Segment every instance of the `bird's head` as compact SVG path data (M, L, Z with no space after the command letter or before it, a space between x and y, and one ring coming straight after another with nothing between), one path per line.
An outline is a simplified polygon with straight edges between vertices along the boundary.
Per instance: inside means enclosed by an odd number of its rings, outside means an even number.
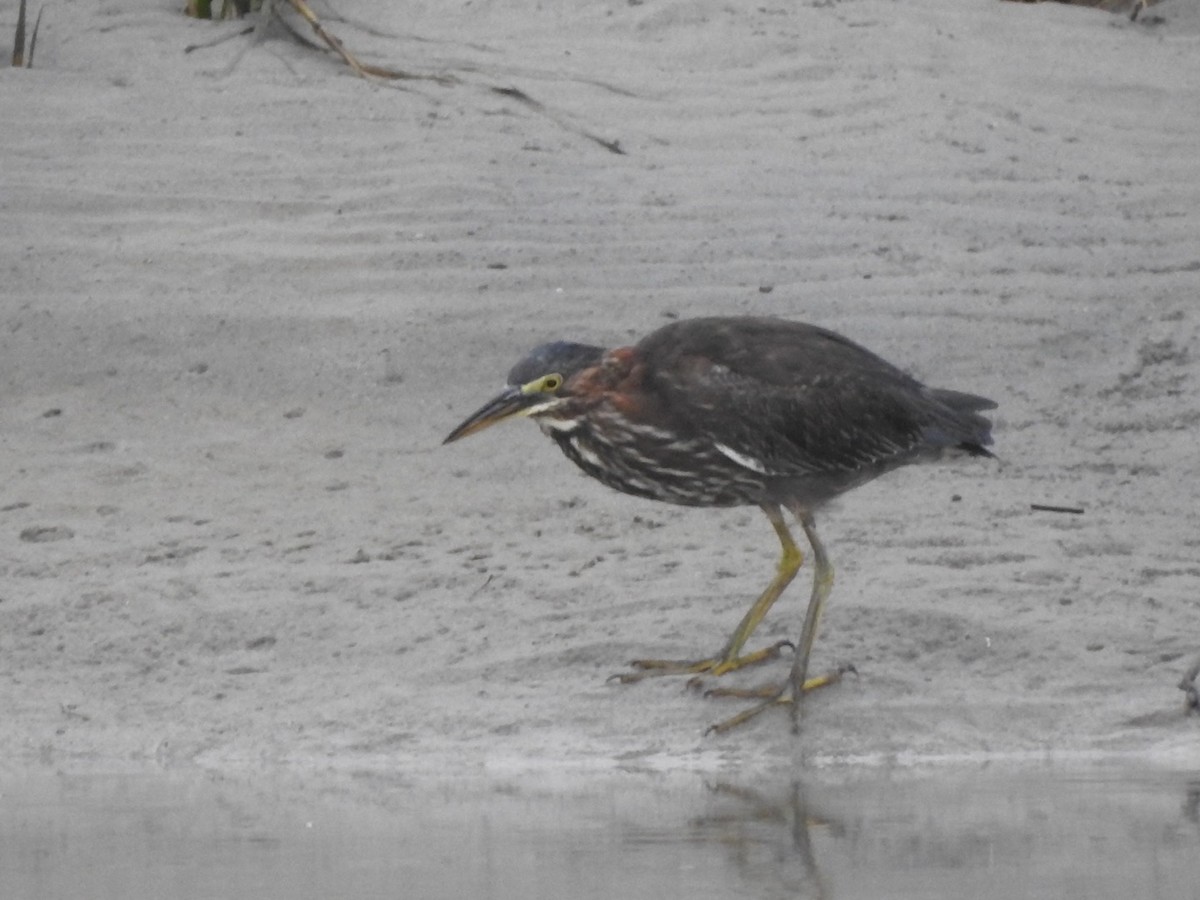
M548 413L562 402L564 387L573 375L598 363L605 352L603 348L562 341L539 345L512 368L509 374L507 388L457 426L442 442L446 444L475 433L506 419L533 416Z

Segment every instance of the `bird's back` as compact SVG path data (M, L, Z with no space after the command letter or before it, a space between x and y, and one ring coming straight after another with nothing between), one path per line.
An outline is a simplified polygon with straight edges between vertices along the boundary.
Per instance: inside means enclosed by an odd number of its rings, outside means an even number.
M741 468L759 472L769 499L790 499L813 506L900 465L953 449L987 456L991 423L978 412L996 406L988 399L954 391L930 389L860 345L820 327L783 320L746 317L683 320L661 328L639 343L633 353L644 368L641 383L647 413L682 436L701 437Z

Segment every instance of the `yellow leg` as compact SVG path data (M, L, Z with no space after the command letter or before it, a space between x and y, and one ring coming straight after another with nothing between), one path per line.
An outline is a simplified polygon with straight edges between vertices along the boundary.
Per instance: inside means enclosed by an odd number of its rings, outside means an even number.
M792 510L801 523L812 549L815 569L812 592L800 640L796 647L793 665L789 678L783 685L766 693L763 701L731 718L711 726L706 733L724 733L745 723L767 709L779 705L791 705L793 732L799 732L799 719L805 692L837 682L847 669L811 679L807 678L809 660L822 613L833 584L834 571L823 546L816 533L813 518L806 510L794 507Z
M764 504L762 508L770 521L781 543L782 551L775 577L746 613L720 653L711 658L696 660L636 660L631 664L641 671L616 675L609 679L625 683L633 683L652 676L683 674L707 674L717 676L766 661L777 657L784 646L791 646L790 642L783 640L761 650L743 655L742 651L747 641L775 602L794 578L803 561L803 555L793 539L778 505Z
M815 566L813 588L799 644L796 649L792 670L788 679L793 701L792 714L793 732L798 733L810 656L823 610L833 585L834 571L823 546L816 533L812 515L804 511L796 511L797 515L812 548Z

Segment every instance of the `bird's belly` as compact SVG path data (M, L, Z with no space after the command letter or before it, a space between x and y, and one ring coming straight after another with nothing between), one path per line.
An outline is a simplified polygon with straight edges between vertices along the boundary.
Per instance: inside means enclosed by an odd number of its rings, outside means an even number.
M566 456L590 476L612 488L630 494L673 504L691 506L733 506L763 503L768 494L768 477L738 465L707 442L684 439L666 432L646 427L605 430L604 437L584 424L570 430L562 429L550 432Z

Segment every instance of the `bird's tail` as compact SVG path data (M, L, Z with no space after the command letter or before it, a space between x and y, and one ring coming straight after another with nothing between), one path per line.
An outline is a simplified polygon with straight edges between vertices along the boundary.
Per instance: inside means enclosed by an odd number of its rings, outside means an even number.
M926 437L934 443L946 447L953 447L974 456L994 456L985 448L993 442L991 433L992 421L979 413L983 411L994 409L998 406L994 401L980 396L946 389L933 389L931 394L949 413L927 432Z

